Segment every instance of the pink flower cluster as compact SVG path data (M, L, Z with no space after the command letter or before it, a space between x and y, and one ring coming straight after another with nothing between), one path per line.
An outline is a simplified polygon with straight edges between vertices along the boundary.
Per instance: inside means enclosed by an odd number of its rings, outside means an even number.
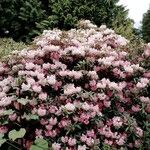
M36 38L34 42L34 46L12 55L7 59L0 63L0 133L7 137L9 132L14 129L18 129L18 125L26 129L26 134L23 139L23 144L25 149L30 149L35 139L47 139L49 148L55 150L80 150L101 149L103 145L109 145L110 147L118 149L123 148L127 149L132 148L136 148L140 145L144 145L144 135L145 127L144 123L148 121L147 116L150 111L150 72L141 67L140 63L133 63L128 57L128 53L122 50L129 41L119 35L115 34L113 30L107 29L104 25L100 27L95 26L89 21L81 21L80 24L85 29L72 29L68 31L61 31L57 29L51 30L45 30L41 36ZM148 50L145 50L143 56L149 57L149 47L147 47Z

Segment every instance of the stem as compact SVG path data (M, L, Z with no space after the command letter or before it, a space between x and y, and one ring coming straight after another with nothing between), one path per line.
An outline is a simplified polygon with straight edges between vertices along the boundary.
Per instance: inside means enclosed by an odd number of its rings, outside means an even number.
M21 149L17 147L11 143L7 141L5 142L7 143L18 150L19 150Z

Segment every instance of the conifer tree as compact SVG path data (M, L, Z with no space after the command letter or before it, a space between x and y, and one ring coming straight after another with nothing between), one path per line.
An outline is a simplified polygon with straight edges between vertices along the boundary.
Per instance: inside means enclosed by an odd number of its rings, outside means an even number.
M150 42L150 7L149 10L143 15L142 26L142 34L143 38L146 42Z
M55 28L59 28L65 30L67 30L75 27L78 20L82 19L86 19L90 20L94 23L99 26L105 23L109 28L113 28L118 33L123 35L126 37L132 37L132 32L133 24L132 20L128 18L128 12L124 7L117 4L119 0L0 0L0 13L3 14L0 18L0 35L3 37L8 29L9 33L8 35L17 40L29 41L33 37L38 34L42 33L43 29Z

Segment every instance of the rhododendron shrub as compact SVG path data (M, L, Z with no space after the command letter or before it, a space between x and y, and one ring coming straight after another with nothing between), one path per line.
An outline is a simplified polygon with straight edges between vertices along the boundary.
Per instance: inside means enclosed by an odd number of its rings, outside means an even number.
M19 52L15 52L7 59L0 63L0 141L1 149L12 148L38 150L81 150L116 149L148 149L149 128L150 126L149 120L150 104L150 72L141 67L139 60L132 62L128 57L128 53L121 49L126 49L127 40L119 35L115 34L113 30L108 29L104 26L98 27L92 24L88 21L80 21L82 28L63 31L57 29L47 31L46 29L41 36L36 38L34 46ZM142 57L148 57L148 47Z

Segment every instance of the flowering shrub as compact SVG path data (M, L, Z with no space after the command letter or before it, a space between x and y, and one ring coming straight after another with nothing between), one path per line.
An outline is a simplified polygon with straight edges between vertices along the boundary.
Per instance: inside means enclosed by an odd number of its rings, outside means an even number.
M123 51L128 41L119 35L115 34L113 30L108 29L104 26L98 27L87 21L80 21L80 26L85 28L73 29L66 32L55 29L49 31L45 30L41 36L35 39L35 44L32 48L25 49L20 52L15 52L7 59L0 63L0 141L1 149L11 148L18 149L45 150L97 150L101 149L106 150L111 149L148 149L149 145L150 125L149 121L150 103L150 72L139 65L140 61L135 63L129 60L127 52ZM148 47L143 54L143 58L148 57L150 48Z

